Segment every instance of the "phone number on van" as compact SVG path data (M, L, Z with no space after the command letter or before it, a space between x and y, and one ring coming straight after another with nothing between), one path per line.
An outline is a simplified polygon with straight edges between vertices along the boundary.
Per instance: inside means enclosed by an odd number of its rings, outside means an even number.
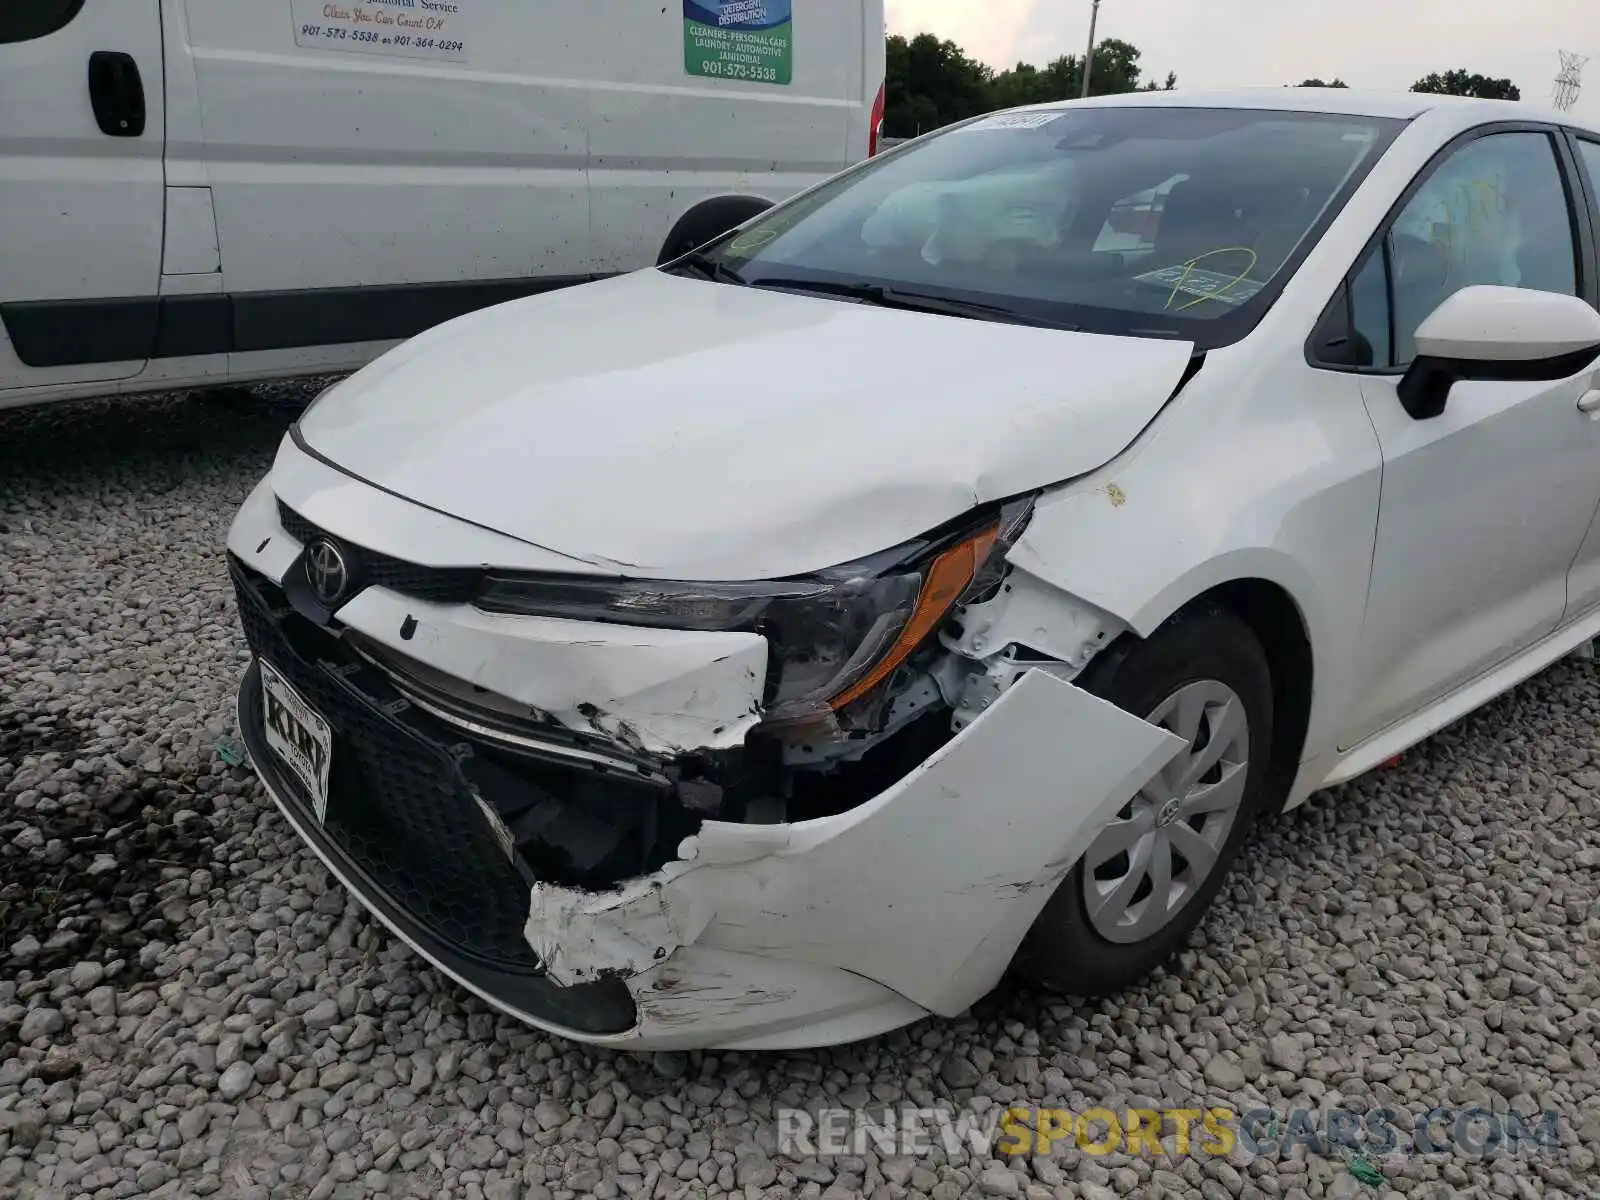
M381 35L373 31L363 30L348 30L337 27L324 27L313 25L303 25L300 31L305 38L320 38L337 41L342 40L358 43L376 43L380 45L421 50L436 49L447 53L452 52L459 53L465 48L462 42L404 35Z
M291 0L294 14L294 39L298 47L459 62L466 61L467 25L462 3L425 17L411 17L355 0L331 3L326 0Z
M707 75L764 82L776 82L779 74L775 68L747 65L742 63L707 59L700 64L702 72Z

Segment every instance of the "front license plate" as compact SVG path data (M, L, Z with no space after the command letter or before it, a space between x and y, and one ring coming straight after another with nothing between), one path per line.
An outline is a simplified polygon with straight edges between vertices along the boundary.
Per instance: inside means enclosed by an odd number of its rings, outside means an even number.
M332 742L331 726L289 684L270 664L262 659L260 666L264 705L264 731L268 745L301 782L310 798L316 818L320 824L326 815Z

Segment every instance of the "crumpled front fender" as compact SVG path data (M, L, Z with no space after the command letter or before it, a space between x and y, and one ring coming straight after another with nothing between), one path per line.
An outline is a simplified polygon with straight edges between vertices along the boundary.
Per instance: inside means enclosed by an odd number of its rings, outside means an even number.
M554 980L569 985L608 975L643 980L687 946L842 969L880 983L928 1011L953 1016L994 987L1051 892L1115 813L1184 747L1181 739L1041 670L1026 674L978 719L894 786L840 815L786 825L747 825L708 821L663 870L602 893L541 884L532 894L526 934Z

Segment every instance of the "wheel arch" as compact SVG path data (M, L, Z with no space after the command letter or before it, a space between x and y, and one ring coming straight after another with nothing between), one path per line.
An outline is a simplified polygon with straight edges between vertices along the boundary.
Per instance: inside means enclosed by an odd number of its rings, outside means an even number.
M748 194L730 194L710 197L699 201L687 209L674 224L664 240L656 264L663 265L697 248L772 207L775 202L767 198Z
M1271 670L1273 694L1272 783L1270 793L1281 804L1295 780L1305 745L1310 721L1315 682L1315 663L1305 615L1288 591L1278 584L1262 578L1245 578L1222 584L1197 597L1196 602L1218 603L1245 622L1259 640Z
M1107 669L1163 625L1207 607L1222 608L1243 622L1260 642L1271 672L1273 701L1272 778L1270 795L1284 801L1295 779L1306 744L1311 719L1316 670L1310 626L1302 606L1281 582L1260 576L1243 576L1212 584L1174 606L1164 616L1151 621L1149 611L1096 657L1090 668Z

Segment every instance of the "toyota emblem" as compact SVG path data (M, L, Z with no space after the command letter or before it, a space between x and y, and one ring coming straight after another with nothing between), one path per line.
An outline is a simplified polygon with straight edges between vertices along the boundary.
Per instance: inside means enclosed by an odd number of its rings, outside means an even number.
M344 556L336 545L326 539L319 539L311 544L306 550L306 574L312 590L319 602L331 607L343 596L350 583L350 572Z

